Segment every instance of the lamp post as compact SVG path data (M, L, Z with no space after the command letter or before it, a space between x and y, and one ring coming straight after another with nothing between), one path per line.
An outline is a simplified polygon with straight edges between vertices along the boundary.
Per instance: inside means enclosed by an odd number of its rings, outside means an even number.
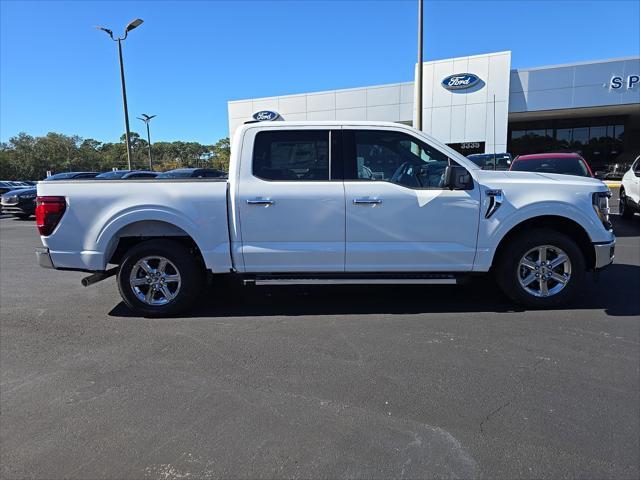
M417 110L416 127L418 130L422 130L423 110L423 0L418 0L418 64L416 88L417 88L417 97L416 106Z
M124 70L121 42L127 38L129 32L143 23L143 19L135 19L126 26L124 36L120 37L114 38L112 30L100 26L96 27L109 35L111 39L118 43L118 49L121 81L123 101L125 122L125 133L127 152L128 166L129 170L132 170L130 133L128 111L126 92Z
M147 134L148 148L149 166L149 170L151 171L153 170L152 165L151 140L150 142L150 129L149 124L151 119L155 117L157 115L152 115L150 116L146 114L142 113L140 117L136 117L142 121L146 124Z

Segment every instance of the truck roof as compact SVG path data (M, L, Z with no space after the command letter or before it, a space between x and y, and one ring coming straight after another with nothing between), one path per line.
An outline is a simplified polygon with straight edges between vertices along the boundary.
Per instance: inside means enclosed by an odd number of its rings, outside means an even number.
M269 125L274 126L326 126L339 126L343 125L356 126L362 125L363 126L392 126L397 127L399 126L411 129L413 128L401 123L385 121L359 120L330 120L314 121L308 120L304 121L300 120L301 121L274 120L276 121L253 121L245 123L244 125L253 126L259 125L260 126L265 126Z

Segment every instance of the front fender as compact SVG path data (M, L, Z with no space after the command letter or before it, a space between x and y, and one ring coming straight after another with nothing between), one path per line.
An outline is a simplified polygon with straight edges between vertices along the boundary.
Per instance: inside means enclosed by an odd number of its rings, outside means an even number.
M605 229L593 210L586 210L568 202L558 201L542 201L517 208L509 204L504 205L489 219L481 218L478 239L478 248L473 271L488 271L492 264L494 255L498 245L511 230L526 221L537 217L552 216L565 218L577 224L585 231L592 242L603 242L610 241L613 234Z

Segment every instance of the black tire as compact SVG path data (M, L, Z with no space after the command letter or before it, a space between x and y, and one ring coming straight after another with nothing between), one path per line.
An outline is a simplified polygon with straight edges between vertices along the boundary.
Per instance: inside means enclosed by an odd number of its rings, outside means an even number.
M171 240L148 240L134 246L127 252L120 266L117 281L120 294L125 304L136 313L149 317L162 317L175 315L185 311L195 304L205 280L205 270L202 262L181 243ZM161 257L169 261L167 269L168 275L175 275L174 269L178 274L180 281L170 286L176 290L171 292L175 297L163 304L151 305L140 299L131 284L131 277L134 266L137 272L142 272L138 262L147 257ZM155 296L160 297L158 301L164 301L165 298L160 290L156 290L151 296L151 301L155 300ZM150 287L142 283L138 289L139 294L143 295ZM140 280L148 277L141 276ZM156 275L159 269L155 268Z
M565 234L549 229L539 229L529 232L525 232L509 240L509 243L496 260L494 273L499 286L508 297L520 305L531 308L551 308L560 306L570 301L580 289L584 281L586 266L584 255L577 243ZM534 274L545 270L534 271L520 265L520 261L529 252L540 246L549 246L561 250L568 256L570 263L570 275L567 283L557 293L547 296L536 296L521 285L521 277L526 277L529 273ZM529 290L539 289L542 293L542 282L536 279ZM557 286L561 284L551 279L547 285Z
M621 217L625 219L629 219L633 217L634 212L628 202L626 194L622 187L619 194L619 213Z

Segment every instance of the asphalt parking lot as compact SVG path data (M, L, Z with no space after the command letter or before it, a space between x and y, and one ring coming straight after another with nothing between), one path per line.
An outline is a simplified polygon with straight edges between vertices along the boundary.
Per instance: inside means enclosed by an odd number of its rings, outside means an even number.
M173 479L198 478L636 478L640 477L640 216L627 222L613 216L618 241L616 262L595 281L591 277L578 299L567 309L552 311L521 311L513 307L488 279L462 286L404 286L230 289L215 285L188 318L155 320L133 317L120 301L113 278L85 289L80 285L81 273L42 270L34 262L33 248L40 245L33 222L0 218L1 381L0 386L1 478L150 478Z

